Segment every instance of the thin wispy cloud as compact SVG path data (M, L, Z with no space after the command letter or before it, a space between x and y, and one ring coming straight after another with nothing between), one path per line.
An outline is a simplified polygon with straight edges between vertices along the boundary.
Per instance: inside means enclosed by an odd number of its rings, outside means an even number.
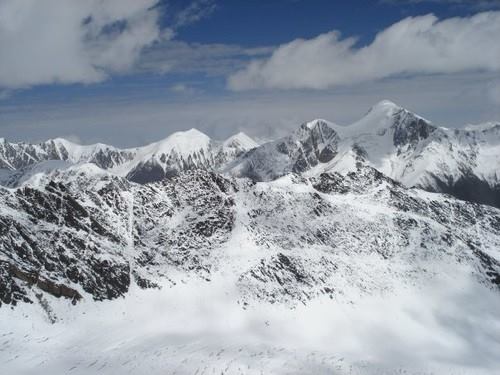
M212 0L196 0L191 3L185 8L176 15L173 26L174 28L178 28L186 26L199 21L210 16L214 12L216 8L216 3Z
M500 0L381 0L381 3L391 4L396 5L419 4L423 4L427 3L430 4L434 3L437 4L448 5L456 7L467 8L479 10L498 9L500 8Z
M228 87L233 90L264 89L323 89L401 75L438 74L447 74L470 71L500 71L500 44L497 39L500 34L500 12L485 12L469 17L458 17L442 20L431 14L417 17L408 17L378 33L371 44L358 47L356 38L350 37L344 38L338 30L322 34L312 39L297 39L281 46L275 50L270 58L254 60L244 69L230 76L228 80Z
M250 48L229 44L189 43L178 40L164 40L144 50L143 53L136 63L135 72L159 73L163 74L168 73L182 73L186 74L201 73L208 76L219 75L227 76L239 69L243 69L248 62L256 58L268 57L274 49L273 47L256 47Z

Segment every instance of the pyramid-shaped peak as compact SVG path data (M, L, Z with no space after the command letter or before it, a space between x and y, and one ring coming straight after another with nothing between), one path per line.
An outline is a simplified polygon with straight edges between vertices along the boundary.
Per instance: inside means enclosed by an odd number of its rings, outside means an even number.
M315 119L311 121L304 124L304 126L308 129L312 130L319 129L327 127L327 128L330 127L330 129L333 125L333 124L326 120L322 119Z
M253 139L243 132L238 132L240 133L235 134L228 138L223 142L224 147L237 147L246 149L250 149L258 146L258 143L253 140Z
M143 149L146 153L161 154L168 154L173 151L182 155L188 155L193 152L201 150L205 150L209 148L211 141L210 137L197 129L192 128L188 130L175 132L166 138L160 141L147 146Z
M335 125L325 120L321 119L316 119L314 120L303 124L293 133L292 137L298 140L304 141L308 142L308 140L315 139L320 142L327 143L339 137L334 129Z
M194 143L199 140L200 141L209 141L210 137L204 133L194 128L183 131L178 131L173 133L161 142L165 142L167 141L171 142L180 141L185 141Z

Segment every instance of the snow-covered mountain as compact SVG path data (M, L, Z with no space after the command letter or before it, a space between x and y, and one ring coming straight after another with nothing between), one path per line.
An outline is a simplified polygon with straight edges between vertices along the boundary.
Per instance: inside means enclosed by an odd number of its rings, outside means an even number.
M112 146L102 144L86 145L80 145L61 138L47 141L39 144L17 143L9 143L4 139L0 139L0 184L7 186L16 186L28 176L41 171L55 169L64 164L50 163L43 163L49 161L63 161L69 164L92 163L117 175L126 177L132 181L142 183L158 181L166 177L174 176L181 171L195 169L218 170L245 152L257 146L253 140L243 133L239 133L223 141L215 141L196 129L192 129L187 131L175 133L163 140L141 147L122 150ZM43 167L38 166L41 162Z
M0 138L0 168L10 170L19 170L42 161L53 160L58 160L76 163L84 161L94 163L102 168L111 168L131 159L134 153L132 150L120 150L112 146L102 144L98 144L82 146L61 138L52 139L38 144L20 143L9 143L4 138Z
M491 124L475 127L467 127L463 129L450 129L434 126L428 121L390 102L384 101L372 108L365 117L358 122L345 128L334 127L350 148L356 150L357 154L378 170L410 187L419 187L431 191L450 193L462 199L500 206L500 124Z
M257 146L255 142L243 133L237 134L222 142L213 141L206 135L195 129L183 132L176 132L164 140L136 150L136 154L132 161L112 170L126 177L132 181L143 183L158 181L166 177L173 177L181 171L197 169L210 170L218 170L243 153Z
M338 138L336 132L323 121L316 121L310 123L301 125L297 130L290 135L281 139L266 143L249 151L241 158L228 165L227 170L237 177L248 177L256 181L266 181L275 179L288 173L300 173L306 171L319 164L328 162L335 156L337 148Z
M352 126L340 126L320 119L304 124L287 137L260 145L241 133L219 143L196 130L175 133L166 139L144 147L122 150L106 145L81 146L59 139L37 145L2 143L3 186L0 190L0 361L6 373L125 373L129 372L170 373L326 373L355 374L440 373L493 374L498 367L500 288L500 209L457 199L453 196L424 190L444 191L473 176L495 189L499 125L491 124L455 130L441 128L389 102L381 102Z
M452 129L436 126L427 120L389 101L382 101L370 109L362 119L348 126L342 126L323 120L315 120L304 124L286 137L259 145L242 132L224 141L216 141L194 129L175 133L165 139L143 147L121 150L112 146L100 144L81 146L63 139L54 139L40 144L10 143L0 139L0 184L12 187L18 185L36 170L57 168L58 164L41 162L57 160L73 164L80 163L92 163L117 175L139 183L154 182L177 175L181 171L200 169L221 172L237 177L247 177L255 181L270 181L291 172L313 176L329 170L345 173L354 169L357 163L363 162L409 187L418 187L429 191L448 193L462 199L500 207L500 123L488 123L474 126L469 125L461 129Z
M463 129L450 129L436 126L423 118L389 101L383 101L374 106L362 119L349 126L341 126L322 120L315 120L301 126L300 130L291 135L280 140L263 144L228 166L227 172L235 176L243 176L258 180L270 180L293 171L304 172L310 176L319 174L325 171L347 172L354 170L358 163L365 163L409 187L418 187L429 191L448 193L462 199L500 207L500 123L490 123L477 126L468 126ZM316 136L311 130L311 139L305 142L301 130L321 128L326 137ZM315 144L314 137L322 139L319 143ZM313 155L322 157L311 158L311 149ZM323 150L329 151L322 155Z

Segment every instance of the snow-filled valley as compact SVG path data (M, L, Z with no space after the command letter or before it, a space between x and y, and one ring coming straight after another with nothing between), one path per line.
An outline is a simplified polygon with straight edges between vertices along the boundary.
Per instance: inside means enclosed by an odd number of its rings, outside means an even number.
M104 145L81 146L59 139L37 144L0 142L0 316L0 369L7 374L144 374L496 374L500 366L500 193L498 181L500 133L498 123L455 130L442 128L385 100L372 108L363 119L350 126L340 126L320 119L304 124L285 138L259 145L242 133L218 142L196 130L181 132L148 146L123 150Z
M76 306L52 298L51 302L62 319L54 324L48 324L38 306L22 305L15 309L0 309L2 325L0 352L3 373L11 374L265 374L495 374L498 369L498 360L500 327L497 313L500 307L498 293L478 285L461 274L454 273L419 287L406 288L385 296L370 296L356 303L347 304L327 298L321 298L293 309L278 305L258 305L245 309L238 305L236 292L229 287L223 275L209 282L191 280L174 288L131 291L127 298L103 302L84 301Z

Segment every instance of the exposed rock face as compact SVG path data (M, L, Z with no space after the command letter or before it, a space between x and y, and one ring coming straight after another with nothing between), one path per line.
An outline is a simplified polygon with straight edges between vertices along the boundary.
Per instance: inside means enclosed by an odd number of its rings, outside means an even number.
M413 283L439 272L439 264L466 266L479 282L497 286L500 279L500 263L494 249L500 248L500 210L467 203L450 198L411 190L370 167L361 166L350 174L324 173L317 177L305 178L293 173L274 182L253 183L247 180L232 180L211 172L193 171L154 184L140 185L109 175L91 179L57 177L67 182L51 181L42 189L22 188L15 190L0 190L0 260L0 294L3 304L34 301L32 293L39 292L70 298L76 302L81 298L112 299L126 294L132 282L144 288L158 286L167 282L174 288L180 275L198 277L209 281L216 272L234 272L241 300L251 304L254 299L293 304L325 294L339 299L350 287L368 293L391 289L393 283ZM254 249L248 262L235 261L247 248Z
M394 130L393 135L393 143L396 147L408 145L412 145L414 146L419 142L426 140L437 129L435 127L425 120L404 109L399 109L394 115L394 122L393 126Z
M300 173L308 170L320 163L325 163L334 158L337 152L338 134L324 121L318 120L302 125L291 135L275 141L264 144L247 152L244 156L228 167L227 171L232 174L238 177L247 177L256 181L267 181L275 179L289 173Z
M26 287L36 287L51 294L65 296L75 290L71 298L78 300L80 294L88 295L97 300L117 298L127 292L132 281L143 287L156 287L155 283L150 280L167 271L169 266L196 273L208 278L213 265L208 257L210 250L225 240L232 227L233 216L231 212L232 200L226 195L231 186L229 182L214 174L198 174L194 173L150 186L132 184L121 178L108 176L91 181L73 180L67 184L51 181L41 190L25 187L12 191L0 189L0 198L2 209L0 216L0 259L7 264L3 272L1 293L3 303L13 303L17 300L29 299ZM175 215L184 215L176 226L171 221L178 221Z
M0 253L3 260L9 262L9 274L17 279L25 281L29 285L34 285L56 296L69 294L70 285L80 284L82 290L93 295L95 299L114 298L128 291L130 266L119 256L112 261L107 259L111 254L119 252L123 245L120 237L116 235L110 221L92 214L92 207L85 207L69 192L64 184L51 182L42 191L26 187L15 191L2 191L2 214L0 218L0 227L3 234L0 243ZM71 298L78 300L80 293L75 290Z
M56 297L63 297L71 299L75 303L81 299L82 297L79 292L63 284L58 284L50 280L42 278L36 273L23 271L14 265L7 262L3 262L0 266L3 276L2 281L7 283L0 288L1 294L0 302L16 304L18 300L25 302L33 302L25 296L22 290L16 284L14 280L15 279L25 282L30 287L34 286L47 293Z

